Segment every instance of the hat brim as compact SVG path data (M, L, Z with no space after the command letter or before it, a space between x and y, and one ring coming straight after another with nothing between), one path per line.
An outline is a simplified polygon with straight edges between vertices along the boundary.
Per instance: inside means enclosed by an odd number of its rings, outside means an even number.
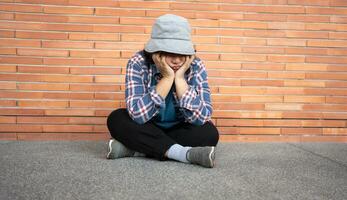
M193 45L191 41L184 40L164 39L150 39L147 44L146 43L145 49L147 52L152 53L160 51L162 51L176 54L189 55L194 55L195 53L195 49L194 51Z

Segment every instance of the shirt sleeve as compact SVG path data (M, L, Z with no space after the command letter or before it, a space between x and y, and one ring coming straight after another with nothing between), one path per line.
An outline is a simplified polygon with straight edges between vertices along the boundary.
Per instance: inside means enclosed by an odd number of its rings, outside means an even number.
M126 78L126 104L129 115L133 120L139 124L144 124L155 116L159 113L160 108L165 107L165 101L157 92L155 86L147 88L147 82L148 82L145 71L142 68L142 63L138 61L137 62L138 58L134 57L130 59L127 65Z
M212 112L211 97L210 89L208 85L207 75L205 67L201 60L197 60L192 66L191 68L196 70L196 74L194 71L191 80L187 81L188 85L188 90L186 90L179 101L181 111L188 122L197 125L202 125L211 119Z

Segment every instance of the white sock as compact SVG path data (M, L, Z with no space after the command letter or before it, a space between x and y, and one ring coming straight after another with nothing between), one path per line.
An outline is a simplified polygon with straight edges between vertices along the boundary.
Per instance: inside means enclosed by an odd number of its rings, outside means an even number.
M168 158L182 162L186 163L190 163L189 162L186 157L187 151L192 147L184 147L178 144L175 144L171 146L168 151Z

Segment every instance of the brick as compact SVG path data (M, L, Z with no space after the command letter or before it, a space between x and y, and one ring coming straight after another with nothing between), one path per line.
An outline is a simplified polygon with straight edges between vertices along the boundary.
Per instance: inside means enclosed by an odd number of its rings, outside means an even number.
M3 115L27 115L31 116L38 115L43 115L44 111L43 109L25 109L19 108L21 109L17 108L4 108L0 109L0 114Z
M321 135L323 132L321 128L281 128L281 134L286 134L284 135L288 134L303 135Z
M293 103L325 103L325 97L313 96L296 96L293 95L289 96L284 96L284 102Z
M326 87L326 85L324 81L318 81L302 80L284 80L284 86L287 87Z
M125 100L125 96L124 92L119 93L119 92L117 93L96 93L95 95L95 99L98 100L115 100L119 102L114 102L114 107L120 107L120 102L118 101L123 101Z
M239 133L242 134L250 135L251 134L260 134L273 135L277 135L281 134L281 129L279 128L260 128L256 127L258 128L239 128Z
M266 55L256 54L221 54L220 56L220 60L225 61L266 61Z
M23 90L54 90L60 91L69 90L69 84L67 83L32 83L17 83L18 87L18 89Z
M306 11L307 14L311 14L326 15L346 15L347 13L347 9L345 8L327 7L306 7L305 11Z
M119 7L119 3L118 1L108 0L100 0L96 1L92 0L68 0L68 5L79 6L87 6L104 7Z
M126 66L127 62L128 61L124 59L124 60L117 59L101 58L97 58L95 59L94 60L94 65L99 66L113 66L117 67Z
M212 53L206 53L202 52L198 54L195 55L198 57L203 60L210 61L215 61L220 60L220 54L211 52Z
M39 3L44 4L59 5L66 5L68 4L68 0L14 0L14 2L19 3L24 3L35 4Z
M17 116L17 123L20 124L67 124L68 122L68 117L48 117L30 116Z
M318 16L302 15L289 15L287 19L288 21L299 22L311 22L322 23L324 22L329 23L330 21L330 17L328 16Z
M151 8L168 9L170 5L170 3L168 2L150 2L128 1L120 1L119 3L121 8L142 8L140 9L147 8Z
M347 2L343 0L330 0L330 5L333 6L347 6Z
M17 133L18 139L18 140L29 141L43 141L50 140L67 141L82 140L101 141L105 141L109 138L109 134L101 134L81 133L33 133L19 133L21 132Z
M326 72L322 73L313 73L307 72L306 74L306 78L308 79L312 79L329 80L347 80L347 73L330 73Z
M43 60L43 64L50 65L80 65L89 66L93 65L93 59L87 59L65 58L44 58Z
M232 44L249 45L264 45L266 44L266 40L265 39L251 38L234 38L221 37L220 39L220 43L223 44Z
M241 102L254 102L271 103L278 103L283 102L283 97L281 96L248 96L242 95L241 98Z
M323 128L323 134L326 135L347 135L347 128Z
M305 23L305 30L314 31L338 31L338 29L340 29L338 25L336 24L327 24L329 23L323 24L324 23L317 24L319 23L315 24L311 24L307 23L306 25Z
M67 125L63 124L65 125L42 125L43 131L44 132L68 132L66 133L75 132L92 132L93 128L93 126L89 125Z
M267 74L263 72L259 72L245 71L240 71L232 70L228 71L224 70L209 70L208 73L211 77L218 77L218 78L222 77L237 78L266 78L267 76Z
M105 50L101 51L97 50L86 50L88 51L82 50L70 50L70 57L74 57L91 58L119 58L120 56L120 51L109 51Z
M0 100L0 106L3 107L15 107L16 105L16 101L14 100Z
M37 13L41 13L43 10L43 6L39 5L32 5L12 4L0 3L0 9L1 11L18 12L24 12Z
M266 86L279 87L284 86L284 84L283 80L252 80L242 79L241 82L241 86Z
M288 0L288 4L291 5L308 5L323 6L329 6L329 1L323 0Z
M219 93L224 94L242 94L259 95L264 95L266 91L266 89L262 88L243 87L219 87Z
M214 85L219 86L219 85L230 86L238 86L240 85L240 81L238 80L229 79L225 78L209 78L208 82L210 86Z
M46 22L66 23L68 22L68 18L70 17L64 16L55 15L39 14L26 14L16 13L15 16L15 20L19 21L23 21Z
M44 94L43 92L43 97L49 99L73 99L71 100L78 99L89 99L87 100L93 99L93 93L73 92L75 93L61 93L45 92Z
M285 64L273 63L242 63L242 69L257 70L268 70L279 71L284 70L285 66Z
M243 119L217 119L217 126L252 126L259 127L263 126L263 120L244 119Z
M42 49L22 48L18 48L17 50L17 54L23 56L36 56L53 57L66 57L69 55L69 51L65 50L56 50L46 49Z
M198 19L215 19L217 20L221 19L234 20L240 20L244 19L244 14L240 13L236 13L222 12L197 12L195 16L194 17Z
M18 66L18 72L23 73L44 73L42 74L50 73L67 74L69 73L69 68L67 67L52 67L34 66L26 66L20 65L22 66Z
M301 95L305 94L305 90L302 88L290 88L286 87L280 88L269 88L271 87L264 89L264 94L271 95Z
M305 73L299 72L268 72L268 78L273 79L304 79L305 77Z
M324 119L338 119L345 120L347 116L347 114L345 113L328 112L327 112L326 113L322 113L322 117L324 117Z
M347 62L347 58L345 57L339 57L331 56L327 57L315 56L306 56L306 60L305 61L309 63L324 63L341 64L346 64Z
M68 123L71 124L96 124L105 125L107 120L107 118L105 117L87 117L89 118L83 117L68 117Z
M329 32L329 39L347 39L347 33L343 32Z
M125 81L125 79L123 75L99 75L95 76L95 82L98 83L124 83Z
M3 64L35 64L43 64L43 59L41 58L25 57L12 57L6 56L8 57L0 57L0 63Z
M230 104L229 102L225 103L218 102L213 104L213 108L217 110L264 110L264 104L254 104L256 103L248 104L242 103L238 104L236 103Z
M303 105L303 109L306 110L323 111L331 111L329 112L334 111L339 112L347 110L347 105L337 105L323 104L325 105L319 104L321 105Z
M339 55L343 56L347 55L347 49L340 48L342 49L334 48L329 48L331 49L327 49L327 55L334 55L339 56Z
M142 49L144 48L144 44L134 43L125 42L125 43L107 42L95 42L95 48L98 49L107 49L124 50L137 50Z
M184 10L207 11L217 11L218 9L218 5L214 4L210 4L196 3L170 3L170 9L175 10Z
M223 28L238 28L255 29L267 29L268 27L268 23L263 22L259 22L243 21L228 21L220 20L220 27Z
M217 102L240 102L241 99L240 96L228 95L213 94L211 95L212 103Z
M281 22L287 21L287 17L286 15L276 14L271 14L255 13L257 14L250 13L246 13L244 14L244 18L245 20L264 21L283 21Z
M223 11L227 11L246 12L252 12L279 13L286 13L290 14L299 13L305 13L305 11L304 7L300 6L292 6L272 5L257 6L247 5L240 5L242 6L234 5L225 5L218 7Z
M40 125L35 125L17 124L2 124L1 127L0 132L42 132L42 126Z
M44 111L45 115L50 116L94 116L94 110L86 109L45 109Z
M0 88L1 90L5 90L6 89L7 90L16 89L16 83L14 82L0 82Z
M178 15L184 17L188 19L195 18L204 18L203 16L199 17L196 16L199 14L194 12L194 11L170 10L166 11L162 10L146 10L145 12L145 16L157 18L158 17L165 14L173 14Z
M296 127L301 126L301 121L299 120L263 120L263 126L280 127Z
M43 28L41 28L41 29L51 31L56 31L73 32L78 32L76 31L84 32L88 31L90 32L94 30L94 26L96 26L97 25L87 24L70 24L46 23L48 24L44 24ZM40 29L35 29L35 30L39 30ZM38 25L40 25L39 23Z
M345 89L340 89L320 88L305 88L304 91L305 95L318 95L335 96L343 96L347 95L347 90Z
M286 33L286 31L284 30L244 30L244 34L245 36L256 37L285 37Z
M220 110L216 110L214 111L214 115L215 117L226 118L252 118L256 119L269 118L273 119L274 118L282 118L282 112L276 111L269 111L265 112L261 111L254 111L250 112L240 111L229 111L225 110L219 111Z
M119 85L109 84L96 84L98 85L92 84L70 84L70 90L73 91L82 91L99 92L116 92L120 91L120 87Z
M206 61L204 62L205 64L207 69L241 69L241 63L237 63L226 61Z
M314 64L307 63L303 64L291 63L287 63L285 69L285 70L292 71L328 71L328 66L325 64L319 64L321 63L316 64L312 63Z
M0 19L3 20L14 20L15 18L15 14L11 13L0 13Z
M135 34L128 34L124 33L120 35L122 43L123 42L147 42L149 40L150 36L151 35Z
M347 83L344 81L327 81L326 83L326 87L329 88L345 88L347 87Z
M339 104L347 104L347 97L333 97L327 96L326 99L326 103Z
M304 127L344 127L346 126L346 122L342 120L305 120L301 122ZM324 131L324 128L323 129Z
M288 54L305 55L327 55L328 51L328 49L316 48L310 48L294 47L287 47L289 48L285 48L285 53Z
M8 39L0 39L0 47L39 47L41 46L41 42L38 40L34 40L16 39L12 39L6 38Z
M270 39L271 38L267 39L267 45L276 46L306 46L306 40L300 39L293 39L277 38L272 38Z
M316 32L308 31L294 31L289 30L285 31L285 36L291 38L321 38L325 39L329 38L329 34L330 33L321 31L322 32L314 31Z
M193 36L192 38L192 42L195 44L214 44L218 43L218 39L217 37L213 37L197 36Z
M122 9L116 8L118 9L110 8L95 8L95 15L112 16L129 16L138 17L142 17L146 16L146 10L138 10L126 9ZM94 0L93 2L95 2Z
M74 23L91 24L119 24L119 18L117 17L105 17L97 16L99 17L91 16L93 17L87 16L68 16L67 22L70 23Z
M79 7L73 7L51 6L45 6L43 10L44 13L64 14L84 15L92 15L94 12L93 8Z
M305 57L303 56L284 55L268 55L267 58L268 61L273 62L280 62L289 63L293 62L296 63L301 62L305 62Z
M16 72L16 65L0 65L0 72Z
M115 102L111 101L70 101L70 107L75 108L109 108L114 106Z
M91 75L102 74L108 74L106 75L113 74L121 74L121 70L120 68L108 67L110 68L102 67L93 68L87 67L70 67L70 73L73 74L87 74Z
M1 48L0 46L0 54L3 55L16 55L16 48Z
M242 52L249 53L253 53L270 54L280 54L284 53L284 48L276 47L242 47Z
M64 108L68 107L68 101L51 101L43 100L39 101L25 100L26 101L19 100L18 102L17 100L19 108L20 107L37 107L44 108L49 107L60 108Z
M192 27L206 27L211 28L218 27L219 25L219 21L215 20L205 19L190 19L189 22Z
M346 47L347 45L347 41L342 40L338 41L340 40L308 40L307 42L307 46L325 47Z
M97 41L120 41L120 34L110 33L69 33L68 38L69 36L69 40L80 40Z
M120 17L120 22L119 22L120 24L129 25L147 25L149 26L153 24L155 20L155 19L142 18L126 17Z
M330 16L330 21L336 23L347 23L347 17L339 16Z
M16 38L34 39L41 39L58 40L64 40L68 38L68 33L54 32L40 32L24 31L16 30Z
M42 41L42 47L45 48L61 48L66 49L68 48L89 49L94 47L94 42L85 41L81 42L71 41Z
M0 30L0 37L3 38L14 38L15 36L15 31L7 30Z
M241 47L236 46L222 45L216 45L210 44L212 45L201 44L197 44L195 48L198 52L230 52L242 52Z
M281 103L272 103L270 104L265 104L265 110L289 110L293 111L298 110L302 110L302 106L301 104L297 104Z
M294 22L269 22L268 24L268 28L271 29L290 30L305 30L305 25L304 23Z

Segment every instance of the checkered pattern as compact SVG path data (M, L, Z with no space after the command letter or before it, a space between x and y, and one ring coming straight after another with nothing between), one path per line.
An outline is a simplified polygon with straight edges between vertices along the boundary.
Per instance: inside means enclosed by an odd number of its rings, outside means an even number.
M128 112L131 118L136 122L140 124L146 123L148 121L158 114L161 108L165 107L165 100L156 91L156 86L151 86L152 77L157 71L156 67L147 63L142 50L133 56L128 62L126 76L126 103ZM210 95L210 91L207 80L207 75L204 64L199 58L195 58L192 63L189 72L187 72L185 77L189 86L189 88L179 100L175 92L174 93L176 103L186 122L197 125L201 125L210 120L212 112L212 109Z

